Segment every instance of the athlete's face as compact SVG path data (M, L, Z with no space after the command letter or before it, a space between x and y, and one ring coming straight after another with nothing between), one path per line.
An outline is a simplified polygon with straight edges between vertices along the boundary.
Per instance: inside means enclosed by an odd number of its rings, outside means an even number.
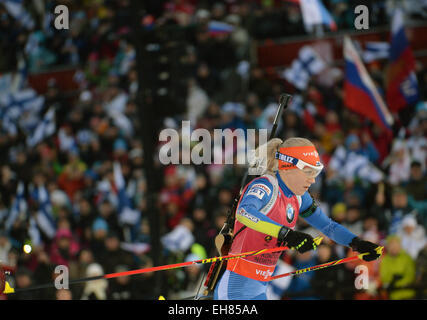
M296 195L300 196L304 194L315 181L315 173L313 169L309 168L305 168L303 170L296 168L297 169L283 170L279 170L280 176L285 183L288 188Z

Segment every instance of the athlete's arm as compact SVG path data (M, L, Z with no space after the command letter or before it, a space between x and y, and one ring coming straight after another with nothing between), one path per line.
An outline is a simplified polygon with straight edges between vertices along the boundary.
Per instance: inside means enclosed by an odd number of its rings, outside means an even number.
M277 238L282 225L274 221L261 212L260 211L271 199L273 191L273 185L265 178L253 180L242 197L242 199L236 211L236 218L239 222L252 229Z
M305 215L299 215L308 223L336 242L342 245L349 246L351 242L356 236L345 227L329 218L321 209L322 208L318 207L314 210L310 211ZM312 207L313 201L312 197L307 191L302 197L300 212L301 213Z

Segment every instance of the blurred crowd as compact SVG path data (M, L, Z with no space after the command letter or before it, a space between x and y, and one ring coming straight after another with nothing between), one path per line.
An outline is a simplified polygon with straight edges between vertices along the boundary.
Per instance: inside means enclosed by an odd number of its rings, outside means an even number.
M14 272L16 289L52 282L59 274L54 272L57 265L68 266L70 280L153 266L152 255L162 255L165 264L202 259L217 255L213 240L221 228L238 191L245 167L236 165L160 165L158 155L145 155L141 139L141 126L137 100L138 78L135 47L126 35L130 33L132 12L131 0L35 1L33 7L26 8L35 21L26 24L16 18L0 2L0 73L19 72L23 62L27 73L35 73L64 66L78 69L75 79L79 89L71 95L63 92L55 81L50 81L36 114L26 113L13 131L8 128L4 116L0 124L0 261ZM356 267L362 263L342 265L294 277L276 291L276 299L399 299L427 297L427 137L427 66L417 61L420 102L405 109L391 135L343 106L343 75L313 80L304 92L293 89L294 100L290 109L285 111L277 136L283 139L293 136L307 137L315 143L326 167L310 190L326 214L363 238L385 246L385 254L380 260L365 264L369 272L369 288L355 290ZM271 129L279 95L291 86L283 80L271 79L263 69L257 66L251 53L252 39L306 35L299 7L294 1L219 1L176 0L172 1L146 1L147 13L140 23L148 31L167 24L187 29L183 61L188 87L184 114L172 115L164 119L162 128L180 128L181 120L190 119L192 128ZM41 289L0 297L6 299L155 299L153 272L137 276L93 281L69 286L70 290ZM195 296L208 266L195 266L163 272L161 293L168 298L180 299ZM155 203L160 213L162 252L150 252L151 240L144 161L149 156L154 156L162 186ZM286 252L281 259L281 265L298 269L352 255L350 251L326 239L317 251L301 255ZM27 138L32 133L31 120L46 114L52 106L55 111L55 131L35 145L28 145ZM353 28L352 0L331 0L324 2L336 20L339 29ZM125 192L136 219L122 219L119 187L114 164L119 164L125 184ZM52 27L53 10L57 4L66 4L70 10L70 29L58 31ZM388 1L372 0L368 4L375 13L372 26L389 25ZM367 66L379 87L386 60ZM233 27L230 32L217 33L210 29L209 21L221 21ZM316 235L316 231L300 220L297 228ZM314 110L309 120L301 113L302 109ZM417 12L415 18L423 17L422 12Z

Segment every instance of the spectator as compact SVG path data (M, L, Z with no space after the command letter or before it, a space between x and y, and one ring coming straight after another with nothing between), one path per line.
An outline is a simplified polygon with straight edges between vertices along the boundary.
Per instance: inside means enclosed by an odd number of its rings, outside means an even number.
M203 274L204 269L203 266L195 264L197 265L192 265L184 269L184 277L182 281L180 291L175 295L171 297L174 299L181 299L196 296L198 293L200 285L203 280L204 275ZM184 262L191 261L203 259L204 258L192 253L186 256Z
M50 259L54 265L64 265L68 267L71 261L75 259L79 250L79 246L78 242L73 239L73 235L69 229L59 229L56 233L54 241L50 253Z
M425 299L427 296L427 245L425 245L419 253L416 262L416 276L415 285L416 283L418 289L417 294L417 298L420 299Z
M77 155L76 151L72 151L74 152L69 153L69 162L64 168L63 172L59 175L58 180L58 185L61 189L65 191L70 199L73 199L75 192L82 189L84 186L83 174L86 169L86 165L81 161Z
M302 274L297 277L293 277L291 282L289 286L285 291L283 295L284 298L296 299L301 300L308 300L319 299L313 292L311 282L314 276L314 273L308 272ZM316 258L312 252L308 250L308 252L301 254L295 255L295 260L292 265L298 270L312 266L316 264Z
M154 300L159 298L157 297L152 289L155 284L154 272L148 272L141 274L141 276L133 279L137 284L139 295L139 299L146 300ZM153 267L152 260L148 256L144 255L140 257L138 267L140 269Z
M134 300L139 298L138 294L138 290L137 283L129 276L123 276L112 279L109 285L107 298L111 300ZM115 272L124 272L129 271L129 267L125 265L119 265L115 267Z
M195 242L201 244L205 248L207 252L212 252L214 241L214 239L217 234L215 229L213 225L208 218L206 210L202 207L198 207L193 210L192 221L194 225L194 229L193 233L195 238Z
M210 97L215 97L215 96L220 88L220 82L219 75L214 72L209 66L208 64L202 61L197 67L196 76L196 80L201 89Z
M389 181L391 184L396 186L409 180L410 172L410 156L408 148L405 141L400 139L394 139L393 146L391 152L388 158L384 160L385 164L390 163L389 172Z
M427 228L427 175L423 173L421 163L417 161L413 161L411 164L410 178L408 182L404 186L404 187L408 195L408 202L410 206L417 210L418 215L417 219Z
M0 189L2 195L5 200L6 205L10 205L9 201L15 193L17 185L17 182L15 178L15 174L11 169L9 165L3 165L0 172L1 176L1 180Z
M84 248L78 254L77 260L70 264L69 271L69 275L70 279L80 279L86 277L86 272L89 265L95 262L93 254L90 249ZM74 297L81 297L83 292L84 284L75 284L70 289Z
M86 282L81 299L82 300L106 300L107 298L108 281L104 279L100 279L98 280L90 281ZM104 275L104 271L100 264L95 263L91 263L87 268L86 275L88 277L94 277Z
M385 213L388 219L389 231L388 229L389 234L395 234L400 227L402 220L407 214L412 213L412 211L409 205L408 200L407 194L403 188L399 187L394 187L392 194L392 206L390 211Z
M201 173L196 176L194 184L194 189L195 195L189 203L189 208L192 209L200 208L204 207L206 211L207 217L210 217L212 213L210 209L212 206L212 194L210 186L209 179L205 173Z
M48 254L41 248L34 248L32 254L36 256L36 262L37 264L34 270L33 277L36 285L42 285L48 283L52 283L57 275L59 274L55 274L55 269L56 265L54 265L50 259ZM56 288L47 288L40 291L39 299L47 299L49 300L54 299Z
M188 89L189 93L187 99L187 117L192 124L195 125L197 121L206 110L208 106L209 99L206 93L203 89L199 87L197 83L194 79L190 79L188 85Z
M370 162L375 163L378 159L378 152L375 146L372 142L372 139L367 131L363 131L361 135L362 139L357 135L353 134L348 135L345 143L348 150L356 153L366 157Z
M412 130L412 134L408 137L407 142L407 146L409 150L411 157L412 163L419 163L421 167L422 172L424 173L426 172L427 150L426 152L427 144L427 139L425 136L425 132L423 132L423 128L421 124L422 122L422 115L421 118L421 123L416 126L414 126ZM419 122L418 115L416 113L415 117ZM411 127L411 125L408 126ZM411 167L412 169L412 164Z
M427 176L423 173L421 163L417 161L413 161L411 164L410 177L408 181L405 185L405 189L408 195L412 197L416 201L424 201L427 197Z
M153 156L144 150L138 89L147 87L136 66L137 48L130 36L131 6L128 0L114 1L73 1L69 32L58 31L49 24L49 14L42 29L38 23L24 22L0 3L0 234L0 258L14 268L31 270L33 278L20 274L20 285L42 284L53 280L52 263L68 263L71 278L85 277L89 265L97 262L105 270L113 271L122 267L124 258L142 268L153 264L145 250L152 245L148 194L157 191L157 186L146 186L145 160ZM180 121L191 120L193 128L207 128L211 133L220 128L254 128L271 130L279 94L286 90L294 96L289 110L279 122L278 135L314 136L326 170L310 191L323 208L329 206L332 218L364 233L364 237L379 239L400 232L403 247L413 256L415 247L407 245L416 238L417 230L405 234L403 222L409 214L414 214L424 231L427 226L426 175L426 141L427 129L426 78L427 70L417 54L416 70L420 100L414 108L408 106L401 111L394 128L402 127L399 133L390 134L344 107L343 74L337 67L329 68L310 81L309 88L302 93L277 77L275 68L268 68L250 52L255 43L272 44L276 37L295 43L290 37L306 35L300 6L288 1L218 1L170 1L163 5L152 0L142 21L146 37L152 37L158 45L146 47L142 57L156 70L156 59L167 64L170 76L166 80L168 97L178 103L156 110L155 115L165 128L177 128ZM233 203L233 195L238 193L245 168L241 166L208 165L204 166L180 165L164 168L157 163L159 195L159 230L151 230L155 234L159 234L167 244L165 252L149 252L174 262L184 262L195 242L216 255L212 239L220 230ZM128 285L137 283L138 292L129 296L156 300L152 289L157 283L153 274L144 274L121 285L106 292L105 286L77 285L69 291L54 292L47 290L30 293L41 299L96 298L128 297ZM120 162L127 187L126 191L135 209L141 211L141 218L131 229L129 248L144 247L142 251L124 254L112 232L127 240L128 230L118 220L116 187L111 164L116 160ZM176 295L183 297L179 290L195 289L195 270L172 270L161 277L161 289L164 294L177 290ZM24 143L51 106L56 110L54 132L32 149ZM353 28L351 6L345 1L323 1L342 31ZM368 6L374 17L370 22L371 28L390 24L384 0L375 0ZM21 180L24 186L28 210L22 210L6 231L3 224L12 216L17 187ZM307 290L300 296L313 297L308 279L314 272L294 278L289 297L299 297L294 288ZM157 99L157 78L152 76L152 91L144 91L144 103L161 106ZM32 104L32 100L11 107L5 97L13 96L16 101L34 90L38 103ZM418 249L417 285L424 286L423 265L424 249ZM379 61L370 64L368 69L378 80L384 74L386 64ZM228 23L230 31L218 36L211 30L213 20ZM405 6L407 20L422 17L421 6ZM38 1L37 13L40 17L53 8L55 1ZM330 66L334 62L323 45L315 44L316 50ZM328 242L333 256L344 257L349 253ZM75 72L72 81L65 80L54 68ZM31 237L33 253L23 253L20 248ZM371 289L354 298L378 298ZM49 215L50 229L39 215L41 209ZM297 265L304 266L315 257L298 258ZM34 72L41 71L50 78L45 84ZM190 117L178 107L187 103L191 108ZM64 229L72 234L55 238ZM380 90L385 90L382 81L376 81ZM28 10L30 20L39 20ZM167 121L163 121L165 109L169 113ZM16 294L9 298L27 297ZM306 227L302 221L297 227Z
M40 29L30 34L29 42L36 47L29 51L29 60L28 58L29 63L28 67L30 71L34 72L38 72L50 65L55 64L57 60L57 56L46 47L46 37Z
M23 289L31 287L34 284L33 279L33 273L28 269L24 267L20 267L22 268L18 268L15 274L16 289ZM14 300L35 300L40 298L40 293L36 290L27 290L29 291L24 291L12 294L7 299Z
M104 248L104 243L106 238L109 231L109 228L107 223L104 219L100 218L97 218L94 222L92 226L92 233L93 233L90 240L90 248L93 253L94 253L96 259L98 256L102 251Z
M359 153L360 141L356 135L350 134L347 138L344 146L338 146L334 152L328 166L328 178L341 180L351 187L354 183L356 179L368 181L370 183L377 183L383 180L383 174L369 159L365 154Z
M91 237L91 230L93 223L95 219L95 214L94 209L91 203L88 199L83 197L83 198L79 200L76 214L78 216L76 224L76 231L82 244L88 245Z
M363 234L369 235L372 239L375 239L375 243L379 243L384 237L384 234L380 231L379 226L378 219L374 216L368 215L363 221ZM372 242L374 241L368 240Z
M20 148L17 151L15 163L14 161L11 165L11 167L12 171L16 173L17 177L18 175L22 181L27 185L31 180L32 175L31 166L27 166L30 161L31 156L26 154L24 149Z
M136 239L134 240L137 242L145 243L149 244L151 242L150 235L150 226L147 218L143 218L142 220L141 218L140 231Z
M106 199L100 204L99 209L98 216L104 220L107 224L108 225L108 229L117 233L120 233L121 229L118 223L114 206L113 205L110 201Z
M104 241L105 245L105 249L100 253L99 252L97 261L102 265L105 272L108 273L113 273L119 265L125 265L129 268L134 268L134 260L132 254L120 248L120 239L117 233L111 231L107 236Z
M266 78L263 69L257 66L255 66L255 67L251 69L251 76L249 82L249 91L254 93L259 97L261 105L265 105L268 101L271 96L271 85L270 81Z
M314 291L314 295L320 299L332 300L352 298L353 280L352 282L351 273L342 265L340 265L335 268L327 268L316 272L311 279L310 283ZM329 244L321 244L318 249L315 265L323 264L332 261L337 260L338 257L334 254L333 249Z
M386 249L386 253L382 259L380 265L380 276L383 287L387 290L390 300L412 299L415 295L415 290L406 287L413 285L415 278L415 262L401 247L401 239L395 235L391 235L387 237Z
M389 190L383 182L380 182L379 184L372 186L373 191L368 193L372 195L371 199L367 199L367 203L370 208L368 211L369 215L371 215L377 219L378 223L378 227L380 231L385 233L388 232L389 225L390 221L390 216L387 216L387 211L386 206L387 208L388 203L387 199L389 195Z
M377 149L369 132L365 130L361 134L361 148L360 152L365 155L368 159L370 161L375 164L377 164L380 156L379 152Z
M333 220L339 223L345 223L347 215L347 207L345 203L336 203L332 208L332 216Z
M347 208L346 216L346 220L344 224L343 225L349 230L355 234L362 234L363 228L363 223L362 218L363 218L361 214L360 209L358 206L351 206Z
M172 231L164 235L161 240L163 245L168 251L173 252L179 252L183 253L187 251L191 246L194 242L194 234L193 236L194 225L190 218L184 218Z
M67 289L60 289L56 291L56 300L72 300L73 294L72 296L72 291Z
M400 229L397 234L401 240L401 245L402 249L406 251L410 255L413 260L416 260L420 251L427 243L427 238L425 233L425 229L417 223L416 219L411 215L406 215L402 220Z
M8 237L5 231L1 230L0 231L0 260L2 264L7 265L9 264L8 258L10 250L11 250L12 246L11 242L10 242Z

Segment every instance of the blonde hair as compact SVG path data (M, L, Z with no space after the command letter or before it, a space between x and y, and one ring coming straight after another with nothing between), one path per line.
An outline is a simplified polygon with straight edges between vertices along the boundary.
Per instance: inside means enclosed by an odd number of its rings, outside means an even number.
M257 165L263 162L260 157L267 156L267 160L263 159L266 163L266 167L263 173L274 174L278 169L278 161L275 157L276 153L279 149L283 147L306 146L313 146L314 144L309 140L305 138L299 137L293 137L287 139L284 141L279 138L274 138L270 140L265 144L258 147L255 151L255 156L261 159L257 161Z

